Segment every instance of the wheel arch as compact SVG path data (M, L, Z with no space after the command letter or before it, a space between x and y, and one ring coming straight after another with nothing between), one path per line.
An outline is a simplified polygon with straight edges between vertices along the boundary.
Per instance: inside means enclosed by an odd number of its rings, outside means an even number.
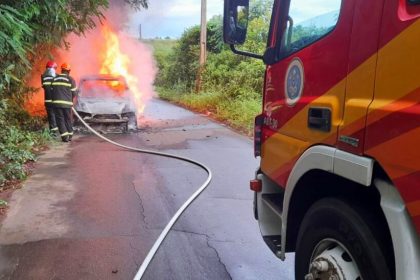
M388 249L393 255L393 271L399 276L395 279L412 279L420 273L420 269L417 264L420 260L420 247L419 239L399 192L387 175L383 168L373 159L345 153L332 147L316 146L307 150L297 162L288 180L283 204L282 237L283 251L294 251L299 227L304 215L311 205L320 199L328 196L340 198L357 203L375 212L383 228L385 238ZM342 173L349 165L354 165L359 171L358 175L355 171ZM337 152L339 152L339 160L345 158L346 163L338 162L341 170L335 169Z

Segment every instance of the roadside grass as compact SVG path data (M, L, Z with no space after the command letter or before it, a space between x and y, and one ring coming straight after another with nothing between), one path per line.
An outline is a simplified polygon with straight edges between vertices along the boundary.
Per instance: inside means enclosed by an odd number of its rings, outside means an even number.
M157 90L160 98L180 105L195 111L206 114L216 119L225 123L249 136L251 136L253 132L254 118L261 110L261 100L257 100L252 98L233 98L225 96L222 92L207 92L193 93L189 92L181 93L177 91L159 87Z
M0 126L4 128L0 132L0 193L6 189L13 188L31 172L31 165L36 159L37 154L44 149L52 140L52 138L44 127L46 121L42 118L33 117L29 116L27 112L18 107L12 102L5 100L0 100Z
M145 39L140 41L152 47L155 53L155 55L159 55L164 56L169 54L175 46L177 42L177 40L171 39Z

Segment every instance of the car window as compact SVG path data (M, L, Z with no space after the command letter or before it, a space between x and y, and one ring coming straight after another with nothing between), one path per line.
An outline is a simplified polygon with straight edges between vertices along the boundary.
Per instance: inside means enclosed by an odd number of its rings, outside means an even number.
M330 32L336 26L339 17L342 0L291 0L290 4L287 28L282 41L282 51L283 57L302 49L316 41Z
M118 97L122 98L127 97L127 85L122 81L117 79L113 80L108 79L106 80L102 79L100 80L85 80L81 82L80 89L80 96L87 97L97 98L106 97Z

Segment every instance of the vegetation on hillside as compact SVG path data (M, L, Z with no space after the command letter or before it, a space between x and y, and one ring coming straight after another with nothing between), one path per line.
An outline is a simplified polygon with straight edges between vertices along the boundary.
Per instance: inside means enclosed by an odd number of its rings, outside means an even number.
M157 52L156 57L159 67L159 72L156 83L160 97L180 104L201 112L210 113L216 118L225 122L249 134L252 133L254 117L261 111L261 106L264 71L264 66L261 60L246 57L233 54L229 47L224 44L222 38L222 16L215 16L208 21L207 32L207 43L208 57L202 77L203 84L201 92L195 93L195 83L198 70L200 29L198 25L186 29L171 51ZM247 38L243 46L238 47L243 50L258 54L264 53L268 39L269 22L271 18L272 0L251 0L250 5ZM327 33L329 28L301 22L292 27L289 48L283 50L286 56L288 50L299 49ZM329 19L332 14L328 14Z
M109 0L88 0L84 1L56 0L52 1L46 0L3 0L0 4L0 124L1 128L0 133L0 190L11 180L24 178L26 174L24 163L35 158L33 148L43 143L50 136L42 130L45 121L38 118L32 118L22 109L25 99L33 90L27 86L25 80L32 67L40 62L48 59L52 50L59 47L69 47L65 39L68 34L73 33L80 35L85 33L88 29L94 28L97 22L104 18L103 13L109 5ZM137 9L147 6L148 0L112 0L112 2L119 2L128 4Z
M198 66L200 29L198 25L188 28L179 39L171 52L159 53L156 57L159 67L159 72L156 83L160 97L183 105L198 111L213 114L217 119L227 122L231 125L247 133L251 133L254 117L261 109L261 94L263 85L264 67L262 61L233 54L229 48L223 43L222 34L222 16L215 16L208 21L207 32L207 46L208 54L207 61L202 78L203 83L201 93L194 92ZM268 28L271 12L271 5L265 0L253 0L254 4L250 11L250 17L247 40L242 48L257 53L262 54L266 46Z

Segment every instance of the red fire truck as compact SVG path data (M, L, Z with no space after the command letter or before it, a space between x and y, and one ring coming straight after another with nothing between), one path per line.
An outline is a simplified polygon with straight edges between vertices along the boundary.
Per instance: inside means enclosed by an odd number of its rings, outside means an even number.
M403 279L407 280L420 279L420 19L420 0L274 0L266 52L262 55L250 53L236 47L246 39L249 0L225 0L224 25L224 39L235 53L262 59L266 65L262 112L255 120L255 155L261 157L260 166L250 187L254 192L254 211L263 239L276 256L284 261L287 252L295 252L295 279L369 279Z

